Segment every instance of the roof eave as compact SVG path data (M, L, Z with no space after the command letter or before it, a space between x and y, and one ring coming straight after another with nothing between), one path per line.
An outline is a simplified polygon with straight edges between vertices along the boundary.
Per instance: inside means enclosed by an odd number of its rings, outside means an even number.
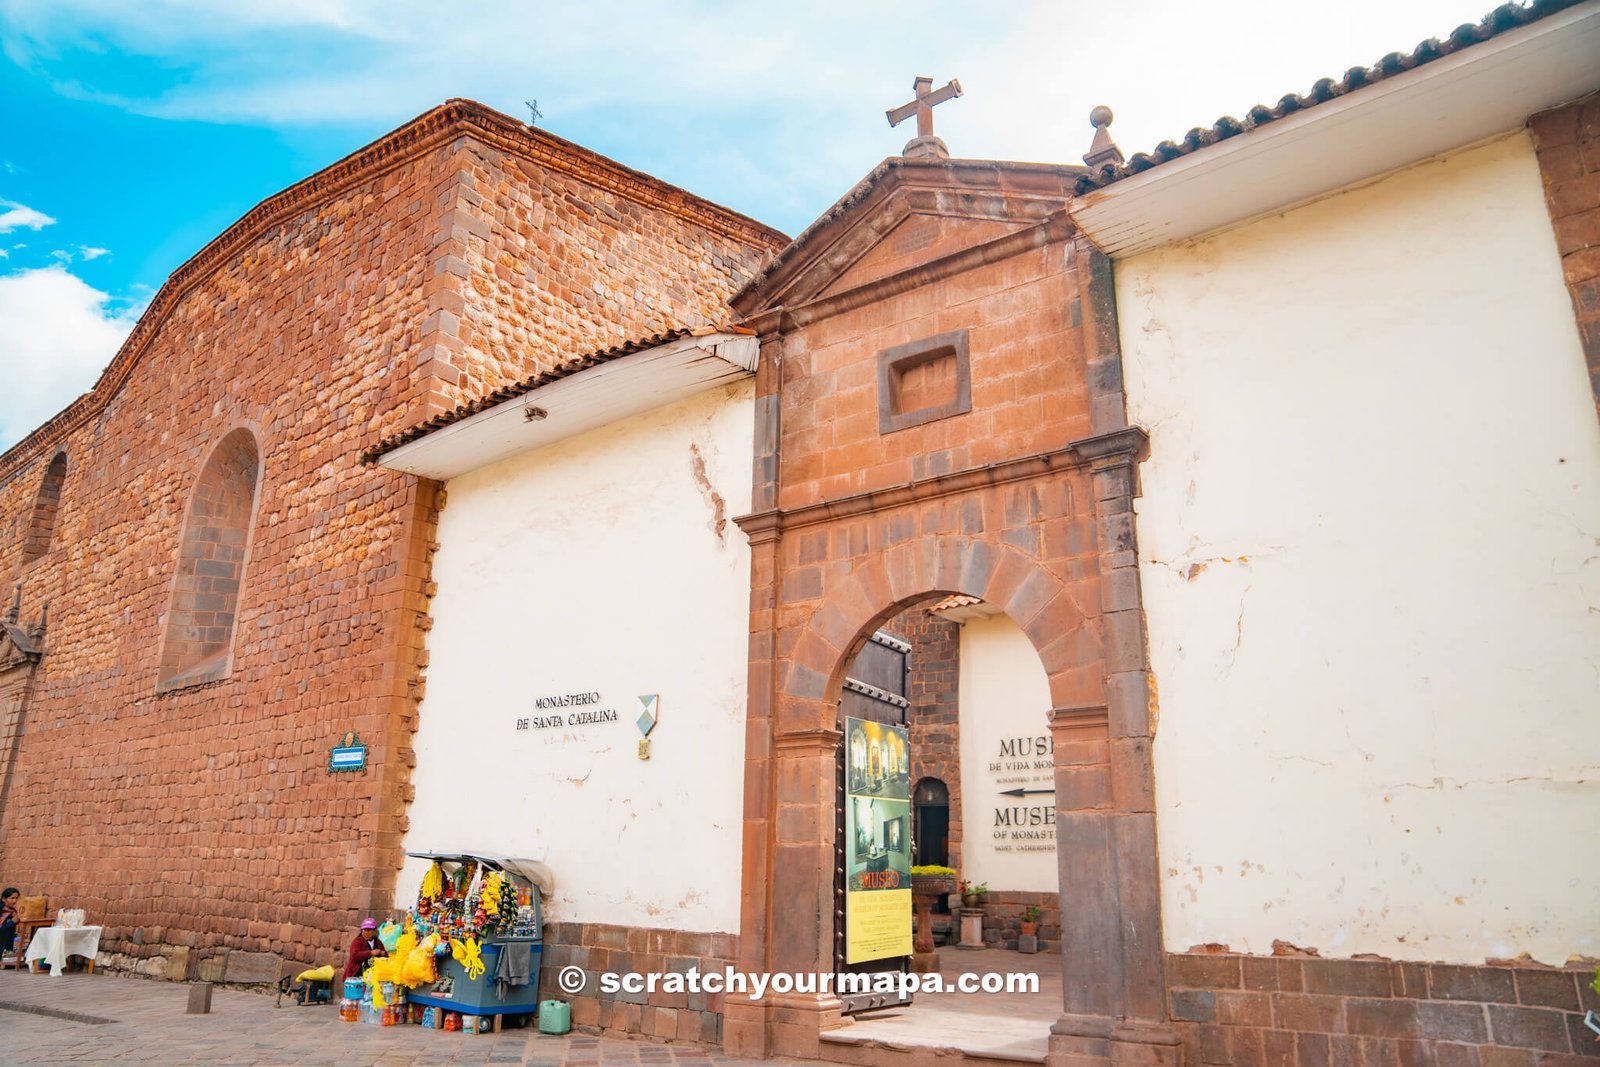
M585 367L477 410L464 409L423 434L387 448L380 446L368 459L373 465L442 481L569 438L752 376L758 359L758 339L746 332L723 331L686 335L598 362L586 361Z
M1600 0L1590 0L1414 69L1083 194L1069 210L1075 224L1112 258L1124 258L1211 233L1346 188L1414 163L1522 127L1530 116L1600 89Z

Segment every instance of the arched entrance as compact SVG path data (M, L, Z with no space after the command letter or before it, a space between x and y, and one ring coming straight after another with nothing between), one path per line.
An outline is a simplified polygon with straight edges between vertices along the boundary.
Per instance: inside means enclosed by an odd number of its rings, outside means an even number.
M1049 1031L1061 1009L1059 873L1056 861L1054 780L1048 682L1034 646L1015 622L975 597L931 597L897 613L873 632L847 673L838 706L842 746L835 816L835 972L879 978L908 968L952 992L840 989L841 1010L853 1023L822 1036L823 1050L845 1055L876 1045L961 1049L968 1057L1013 1060L1045 1059ZM915 947L907 948L912 922L906 900L909 873L933 865L951 868L963 890L917 900ZM903 849L896 832L910 816L916 848Z
M753 677L771 670L773 700L759 718L752 707L752 738L768 741L763 758L747 753L746 904L740 959L752 971L826 973L834 971L840 912L835 906L836 774L842 744L838 705L849 667L883 622L914 603L960 594L995 605L1018 624L1039 656L1053 706L1041 724L1051 739L1060 879L1062 1010L1051 1029L1052 1055L1063 1046L1097 1048L1108 1057L1117 1036L1135 1042L1148 1035L1155 1051L1176 1054L1165 1028L1147 739L1112 736L1104 614L1079 609L1100 604L1098 576L1066 558L1050 566L1010 547L968 537L934 537L860 560L805 611L788 613L802 625L779 628L771 646L789 648L784 660L752 665ZM760 1052L813 1056L826 1053L820 1034L844 1023L839 997L818 992L727 1006L726 1039L731 1050L760 1040ZM1139 1005L1150 1013L1143 1032L1127 1025ZM1060 499L1073 497L1067 477L1057 479ZM1081 471L1086 493L1093 478Z

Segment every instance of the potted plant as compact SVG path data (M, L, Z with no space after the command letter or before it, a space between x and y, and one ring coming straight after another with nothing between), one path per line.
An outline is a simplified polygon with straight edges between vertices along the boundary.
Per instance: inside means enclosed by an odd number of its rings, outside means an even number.
M911 867L911 888L914 895L938 897L956 891L956 871L950 867L938 865L917 865Z
M932 908L935 900L956 890L956 873L954 869L939 865L915 865L910 868L915 923L913 943L914 965L920 974L937 968L938 958L934 950L932 923Z
M967 880L961 880L959 887L959 892L963 906L969 908L977 908L978 900L975 884Z
M1038 924L1044 912L1038 905L1029 905L1022 913L1020 923L1020 932L1022 936L1033 937L1037 935Z

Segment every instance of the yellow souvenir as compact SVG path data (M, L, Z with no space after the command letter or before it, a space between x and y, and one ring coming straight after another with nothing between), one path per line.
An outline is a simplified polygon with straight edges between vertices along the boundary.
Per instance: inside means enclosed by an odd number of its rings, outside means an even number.
M443 869L439 861L435 860L426 873L422 882L421 893L422 898L432 901L442 898L444 877Z
M464 943L464 958L458 958L465 969L469 979L476 979L484 973L486 966L482 959L480 943L475 939L469 937Z

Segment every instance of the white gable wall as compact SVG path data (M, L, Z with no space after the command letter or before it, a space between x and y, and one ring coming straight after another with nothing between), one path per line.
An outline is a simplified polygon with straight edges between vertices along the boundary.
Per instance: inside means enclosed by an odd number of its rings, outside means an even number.
M440 520L426 694L421 708L408 851L474 851L542 859L552 868L557 889L546 904L551 919L710 932L738 931L749 597L749 544L731 519L750 509L754 384L748 379L453 479ZM638 759L638 695L659 693L661 709L648 760ZM517 720L610 709L618 722L518 730ZM412 903L426 863L412 860L399 880L398 904ZM539 710L542 695L600 693L593 704Z
M1529 953L1548 964L1599 951L1600 871L1591 840L1600 788L1600 429L1529 138L1521 131L1226 233L1119 262L1116 277L1130 420L1152 433L1137 515L1141 568L1159 710L1155 755L1166 947L1177 952L1207 941L1265 954L1278 938L1337 957L1358 954L1464 962Z
M1059 888L1054 819L1054 755L1048 720L1051 703L1048 678L1033 643L1008 615L1000 614L964 621L960 631L958 689L962 835L960 872L963 878L995 890L1054 892ZM1022 797L1005 796L1006 790L1032 790Z

